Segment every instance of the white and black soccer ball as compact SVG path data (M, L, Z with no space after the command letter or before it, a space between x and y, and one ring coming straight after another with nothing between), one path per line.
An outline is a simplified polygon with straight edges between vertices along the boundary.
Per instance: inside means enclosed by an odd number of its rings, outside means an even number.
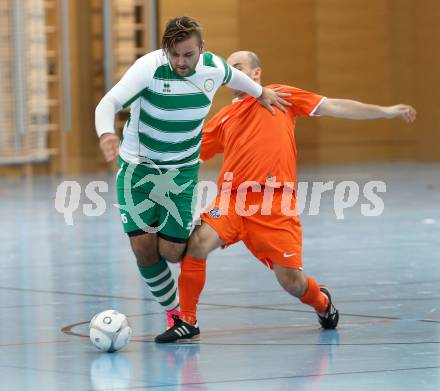
M95 315L90 322L89 328L90 332L90 339L94 346L103 351L108 352L114 352L121 349L128 344L132 333L132 330L129 324L127 317L123 314L115 310L107 310Z

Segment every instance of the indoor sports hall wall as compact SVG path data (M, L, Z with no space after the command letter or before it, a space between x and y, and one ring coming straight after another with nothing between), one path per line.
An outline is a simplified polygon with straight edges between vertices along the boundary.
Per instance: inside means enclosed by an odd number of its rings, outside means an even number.
M189 13L203 20L208 48L226 56L232 50L247 49L255 51L260 56L264 66L264 82L281 82L316 91L330 97L350 98L384 105L403 102L415 105L418 111L418 119L412 127L399 122L382 121L358 122L329 119L301 119L297 129L297 138L301 162L316 163L410 159L425 160L440 160L440 111L435 109L436 95L435 86L440 84L440 76L436 70L440 64L440 26L437 22L440 12L440 2L433 0L371 0L274 0L269 3L262 0L221 1L221 7L215 8L214 2L166 0L161 2L160 25L175 13ZM225 103L226 90L219 100L219 106Z
M186 0L109 0L105 2L101 0L44 1L45 15L40 21L45 27L47 65L40 76L33 76L33 80L46 80L48 123L41 124L38 142L46 154L44 159L33 150L16 151L14 142L18 130L15 120L17 105L3 105L5 122L0 139L0 175L21 174L24 166L27 173L73 173L101 171L106 169L97 144L93 120L95 106L109 84L114 83L135 59L154 47L154 35L159 37L168 19L179 14L187 14L198 18L204 27L206 48L225 57L234 50L245 49L256 51L264 64L264 83L276 82L289 84L318 92L329 97L350 98L380 104L409 103L418 109L418 120L412 125L391 121L354 122L331 119L300 119L297 134L299 160L304 163L321 164L384 160L414 160L425 161L440 160L440 112L437 108L437 88L440 84L440 53L437 49L440 45L440 2L436 0L298 0ZM16 69L15 48L3 46L2 69ZM12 32L17 10L6 8L10 1L3 3L2 19L10 20L1 27ZM218 94L211 114L230 101L230 93L225 89ZM9 100L13 102L18 85L12 74L10 88L3 91L2 101ZM23 12L36 1L23 1ZM120 119L120 126L127 115L123 112ZM28 100L35 101L34 97L28 96Z

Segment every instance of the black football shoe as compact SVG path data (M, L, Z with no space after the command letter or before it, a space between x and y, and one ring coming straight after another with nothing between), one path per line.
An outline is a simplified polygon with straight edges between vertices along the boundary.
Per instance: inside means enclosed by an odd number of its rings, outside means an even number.
M173 316L174 322L174 326L168 329L163 333L155 337L155 343L171 343L176 342L182 340L195 340L199 339L200 330L197 324L192 325L183 321L177 316Z
M339 313L337 309L333 305L330 293L327 287L323 286L320 286L320 291L324 293L328 298L329 300L329 304L327 310L323 316L322 314L322 316L318 314L319 322L322 328L325 329L334 329L337 327L339 319Z

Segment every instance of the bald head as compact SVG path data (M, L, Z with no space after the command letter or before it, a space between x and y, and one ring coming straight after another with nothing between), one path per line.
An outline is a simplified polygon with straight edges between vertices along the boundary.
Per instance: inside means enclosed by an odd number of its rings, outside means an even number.
M238 51L233 53L228 57L227 61L229 65L243 72L253 80L261 85L261 77L262 71L260 59L258 57L254 52L248 51ZM241 98L245 97L246 95L239 91L234 91L234 96Z
M252 69L259 67L261 68L261 62L257 55L253 52L249 51L238 51L231 54L228 59L228 63L232 66L239 64L245 65Z

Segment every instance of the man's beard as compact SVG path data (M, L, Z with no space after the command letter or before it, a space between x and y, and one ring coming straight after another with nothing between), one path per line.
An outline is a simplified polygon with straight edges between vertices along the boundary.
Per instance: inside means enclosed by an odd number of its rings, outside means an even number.
M195 66L194 68L186 67L185 68L181 69L183 68L178 69L180 68L174 69L174 70L178 75L183 76L187 76L194 72Z

